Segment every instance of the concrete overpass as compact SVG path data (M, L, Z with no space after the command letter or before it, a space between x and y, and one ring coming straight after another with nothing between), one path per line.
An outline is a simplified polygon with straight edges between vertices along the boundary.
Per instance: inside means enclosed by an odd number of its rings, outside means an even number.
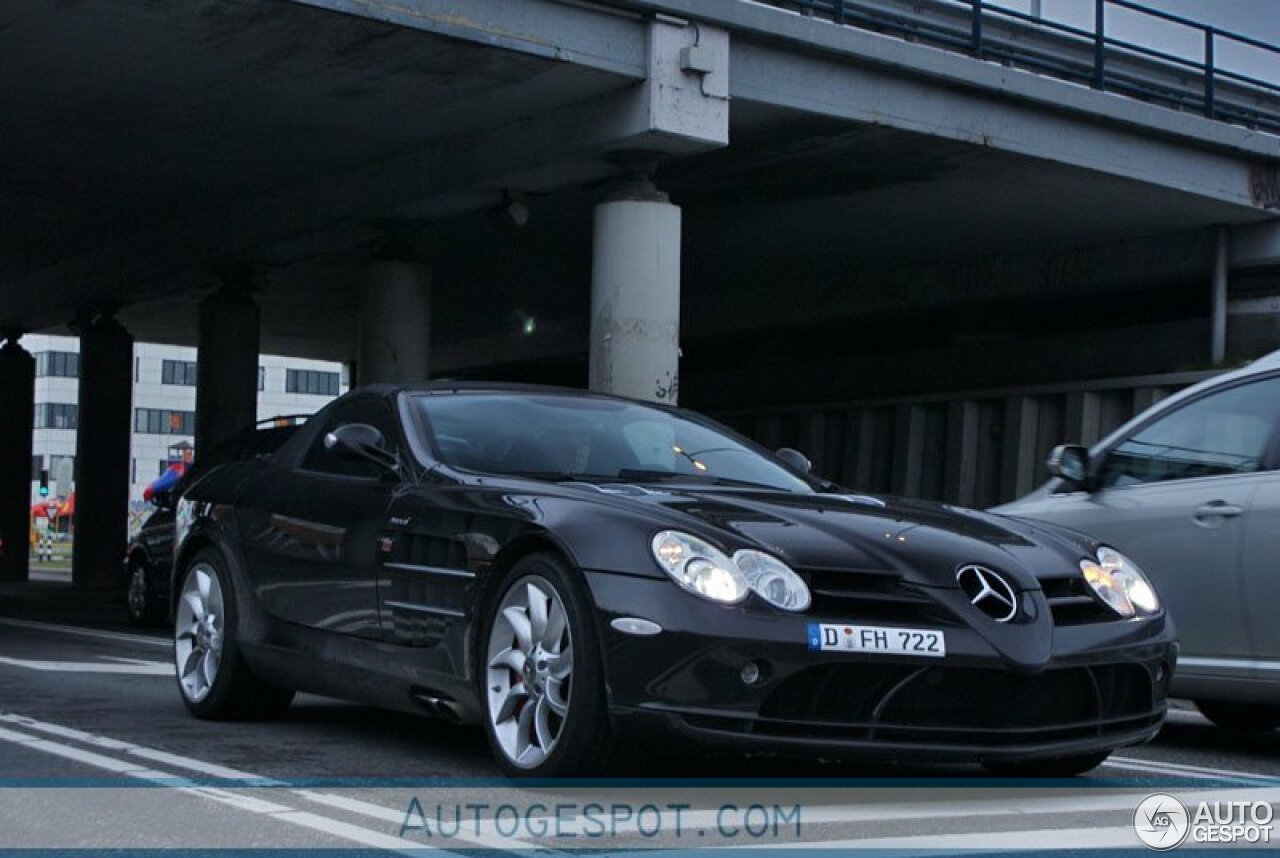
M739 0L640 0L588 3L547 0L238 0L170 5L132 0L55 4L17 0L0 11L0 103L7 105L0 229L0 325L11 341L0 355L0 531L10 546L26 533L32 369L17 340L22 332L72 329L83 336L78 488L77 584L109 587L123 537L131 338L200 345L199 446L214 442L252 410L257 350L349 361L362 381L431 375L498 375L595 386L722 411L1163 372L1249 355L1276 344L1274 313L1228 313L1228 297L1250 308L1280 292L1280 95L1265 86L1179 66L1123 47L948 1L762 4ZM25 554L7 552L4 575L25 577ZM1089 77L1101 51L1104 75Z

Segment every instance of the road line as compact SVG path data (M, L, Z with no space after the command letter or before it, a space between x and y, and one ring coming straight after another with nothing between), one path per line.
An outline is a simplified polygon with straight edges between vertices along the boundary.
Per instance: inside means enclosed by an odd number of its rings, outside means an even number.
M112 663L26 660L0 656L0 664L39 671L149 676L171 676L176 672L173 664L154 662L146 662L139 664L128 664Z
M1119 757L1112 756L1103 764L1119 768L1137 768L1143 766L1157 766L1162 768L1186 772L1190 774L1197 774L1208 777L1240 778L1262 780L1275 782L1280 780L1280 774L1264 774L1170 762L1157 759L1150 759Z
M171 649L173 643L169 640L150 636L138 635L83 628L74 626L4 617L0 617L0 625L23 628L125 642Z
M264 785L284 785L283 782L258 776L244 771L119 740L93 734L73 728L41 721L12 713L2 713L0 721L95 746L119 751L155 762L165 763L172 766L216 778L260 782Z
M211 787L174 785L165 782L173 776L161 771L144 769L136 764L0 727L0 740L56 755L108 771L139 776L165 784L167 788L221 803L227 806L323 833L367 847L392 851L420 858L428 848L436 852L448 852L433 845L424 844L280 804Z
M1139 848L1141 844L1132 824L1123 826L1104 828L1057 828L1029 830L973 832L958 834L909 835L900 837L882 837L806 842L802 844L789 844L790 849L855 851L876 850L892 850L896 853L907 850L918 850L921 854L936 854L939 849L949 855L1010 850L1028 851L1060 849L1068 845L1072 848ZM720 847L731 849L780 849L778 844L755 843Z

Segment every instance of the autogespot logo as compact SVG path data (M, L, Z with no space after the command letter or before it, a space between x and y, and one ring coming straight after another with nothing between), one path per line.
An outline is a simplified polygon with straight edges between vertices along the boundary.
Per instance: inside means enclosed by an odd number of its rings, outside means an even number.
M1190 827L1190 818L1186 806L1177 798L1168 794L1154 794L1144 799L1137 807L1134 814L1134 828L1140 840L1149 848L1161 851L1172 849L1182 844L1187 837Z

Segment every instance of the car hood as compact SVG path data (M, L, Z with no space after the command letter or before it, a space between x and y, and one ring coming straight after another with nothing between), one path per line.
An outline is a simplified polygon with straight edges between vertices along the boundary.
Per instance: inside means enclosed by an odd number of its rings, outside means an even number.
M802 495L784 492L651 486L619 486L605 484L582 489L611 495L642 509L660 508L699 527L691 527L730 550L751 546L772 553L797 569L892 571L921 586L956 587L956 570L971 562L1003 571L1019 589L1037 589L1039 576L1067 574L1078 570L1078 561L1095 549L1087 538L1058 528L931 502L847 494Z

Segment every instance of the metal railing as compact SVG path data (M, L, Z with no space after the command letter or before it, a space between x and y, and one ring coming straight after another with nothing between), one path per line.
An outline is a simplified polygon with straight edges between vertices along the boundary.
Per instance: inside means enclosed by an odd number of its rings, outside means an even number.
M909 3L892 0L771 0L775 5L830 17L835 24L852 26L965 53L979 59L999 62L1182 110L1193 111L1219 120L1280 134L1280 83L1264 80L1222 67L1218 59L1224 44L1242 46L1275 58L1280 81L1280 47L1128 0L1094 0L1094 27L1087 29L997 5L985 0L913 0ZM1114 8L1198 32L1203 46L1201 59L1192 59L1107 34L1107 21Z

